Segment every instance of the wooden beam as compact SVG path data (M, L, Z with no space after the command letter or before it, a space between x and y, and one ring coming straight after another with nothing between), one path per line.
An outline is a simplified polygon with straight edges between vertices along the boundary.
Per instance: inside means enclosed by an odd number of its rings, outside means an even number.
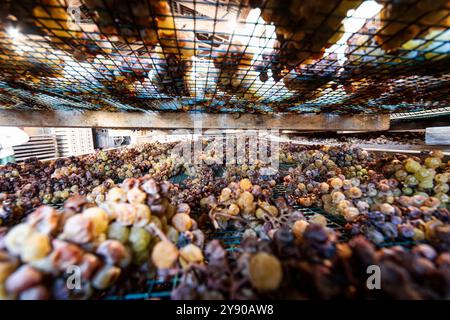
M186 128L222 128L259 129L286 129L332 131L342 130L353 131L379 131L389 129L389 115L382 114L376 115L361 114L349 115L321 114L308 114L302 115L281 113L269 115L247 114L222 114L179 112L114 112L73 110L61 111L50 111L0 110L0 126L37 127L85 127L108 128L165 128L169 129Z

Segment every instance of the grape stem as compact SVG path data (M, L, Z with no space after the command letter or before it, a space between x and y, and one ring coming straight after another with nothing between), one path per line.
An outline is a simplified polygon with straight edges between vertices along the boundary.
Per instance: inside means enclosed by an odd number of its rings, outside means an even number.
M158 237L163 241L166 241L171 242L167 236L163 233L161 229L159 229L153 222L149 224L144 228L152 234Z
M211 209L209 213L209 216L214 225L215 229L219 229L220 227L216 219L216 215L217 216L225 217L230 219L239 220L245 222L245 221L243 218L231 215L221 212L216 212L216 207L212 209Z

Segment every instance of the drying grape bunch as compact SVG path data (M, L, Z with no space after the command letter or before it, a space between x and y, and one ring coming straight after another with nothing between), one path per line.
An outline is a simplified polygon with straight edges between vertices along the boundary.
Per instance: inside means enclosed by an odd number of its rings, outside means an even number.
M212 166L202 165L198 165L196 166L190 166L186 169L186 173L188 173L188 177L179 184L175 185L172 189L172 201L188 203L193 209L199 203L201 199L217 193L218 192L227 185L226 180L218 177L212 168Z
M359 0L331 1L293 1L281 2L273 0L249 0L250 7L261 9L261 16L265 22L274 24L277 40L274 45L275 52L266 54L271 61L265 64L269 64L273 74L274 80L277 81L293 68L301 63L308 64L314 59L320 59L323 55L326 49L338 41L342 34L343 27L342 21L346 16L348 10L356 8L363 2Z
M400 247L377 249L363 237L358 237L345 244L337 243L337 238L333 231L318 225L309 225L301 236L297 238L288 228L282 228L275 233L272 240L260 240L251 237L244 241L234 263L217 240L211 242L206 246L205 253L209 263L203 266L195 267L185 271L180 284L172 293L172 299L359 299L372 299L376 298L389 299L448 299L450 292L447 283L450 276L449 257L448 252L440 252L425 244L421 244L408 249ZM367 268L374 265L379 267L381 272L381 290L369 290L366 285L367 277Z
M203 262L202 250L204 239L203 233L196 228L197 224L190 216L190 207L186 204L171 205L169 197L170 184L166 182L158 183L147 176L140 179L126 179L120 186L110 189L106 195L105 202L98 206L88 202L81 196L72 197L66 201L62 213L48 206L40 207L27 217L26 221L10 229L3 237L0 264L0 293L2 298L27 299L86 299L96 297L100 292L110 289L124 278L131 277L130 270L146 275L154 269L163 270L173 268L178 264L183 267ZM71 290L66 284L72 266L77 266L81 272L81 289Z
M290 170L288 174L283 179L288 192L287 197L290 203L297 203L303 206L322 205L320 195L330 192L330 186L326 183L333 178L338 178L342 180L346 177L359 177L362 179L367 179L367 169L366 169L372 156L364 150L357 148L350 148L346 145L335 147L312 147L308 150L302 150L298 152L292 152L285 156L293 160L297 167Z
M381 47L387 51L392 51L397 49L403 44L419 35L424 35L428 33L433 29L441 29L450 25L450 21L448 14L449 5L447 0L441 0L429 2L419 1L411 3L409 0L402 0L398 1L391 1L387 2L381 1L377 1L384 5L380 13L380 17L382 25L375 38Z
M274 199L270 187L266 188L252 183L250 179L245 178L237 182L231 182L224 188L215 195L212 194L200 200L200 204L203 209L204 216L208 216L213 228L218 229L223 229L232 228L244 231L243 238L254 236L265 238L271 237L276 230L283 226L291 226L298 220L304 220L303 215L299 212L290 207L282 197Z
M229 44L224 44L217 48L213 58L214 66L219 69L219 73L217 81L218 86L234 94L240 91L245 91L250 85L249 80L245 79L245 77L248 73L251 67L251 63L254 55L248 45L244 44L237 40L235 40Z
M88 195L94 198L101 193L105 193L114 182L119 182L131 177L138 177L150 172L158 179L169 176L176 170L176 166L168 159L166 154L175 144L166 144L154 143L152 144L144 144L136 147L97 152L89 155L56 159L51 161L39 161L35 158L27 159L23 164L10 164L0 167L0 220L2 225L12 225L17 223L33 209L42 204L49 204L56 205L62 203L72 195Z

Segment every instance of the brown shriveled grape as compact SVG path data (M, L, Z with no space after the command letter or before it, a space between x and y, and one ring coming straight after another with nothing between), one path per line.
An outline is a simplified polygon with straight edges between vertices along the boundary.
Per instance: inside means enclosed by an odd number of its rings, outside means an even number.
M101 263L100 259L96 256L92 254L88 253L87 253L83 255L79 264L81 270L81 274L84 280L90 280L101 265Z
M101 256L105 259L106 263L113 265L119 265L125 258L126 260L127 253L123 244L116 240L107 240L102 242L98 248L95 253Z
M27 217L27 223L31 226L37 231L41 233L47 234L49 235L55 231L58 226L59 221L61 216L55 209L47 206L41 206L32 213Z
M31 263L32 266L44 272L49 273L54 272L55 269L60 271L65 272L69 266L77 264L80 260L84 252L79 246L59 239L52 240L53 250L49 256L44 259Z

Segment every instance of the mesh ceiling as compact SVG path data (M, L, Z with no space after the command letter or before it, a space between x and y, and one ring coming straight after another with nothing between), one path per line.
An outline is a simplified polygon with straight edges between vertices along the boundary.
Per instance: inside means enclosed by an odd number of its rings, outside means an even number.
M397 114L428 113L449 108L450 48L450 0L427 1L403 0L388 1L334 0L305 0L301 1L249 0L158 1L154 0L15 0L2 1L0 19L0 108L83 109L120 111L141 110L223 112L362 113L388 112Z

